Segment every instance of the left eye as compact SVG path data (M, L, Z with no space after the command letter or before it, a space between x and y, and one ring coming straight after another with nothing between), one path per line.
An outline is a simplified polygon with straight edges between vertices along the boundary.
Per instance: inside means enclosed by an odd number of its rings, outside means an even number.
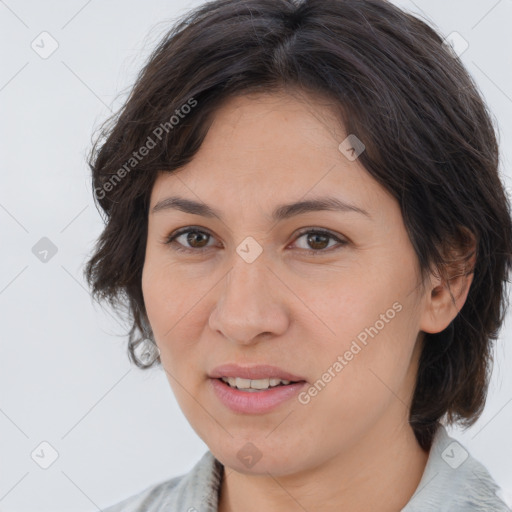
M173 246L175 250L185 252L202 252L208 248L208 241L213 236L203 230L186 228L170 235L165 239L164 243ZM305 248L300 248L312 253L325 252L325 248L329 248L329 241L336 241L340 247L349 243L330 232L323 230L310 230L301 232L295 240L299 240L305 237L306 243L310 245L311 249ZM188 246L178 241L179 238L186 235L184 241Z
M327 231L321 230L308 230L308 231L301 232L296 240L306 237L306 243L310 244L313 248L313 252L325 252L325 250L328 246L329 240L333 240L337 242L341 247L349 242L343 240L331 233ZM327 242L327 246L325 245Z

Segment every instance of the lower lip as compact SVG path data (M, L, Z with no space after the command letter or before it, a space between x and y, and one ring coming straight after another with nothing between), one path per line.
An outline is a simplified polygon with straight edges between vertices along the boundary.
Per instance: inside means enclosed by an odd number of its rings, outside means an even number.
M235 412L249 414L259 414L268 412L276 408L283 403L297 395L299 392L307 383L303 381L292 384L282 386L278 386L265 390L255 392L247 391L242 391L231 387L226 383L219 379L210 379L214 391L216 395L224 405Z

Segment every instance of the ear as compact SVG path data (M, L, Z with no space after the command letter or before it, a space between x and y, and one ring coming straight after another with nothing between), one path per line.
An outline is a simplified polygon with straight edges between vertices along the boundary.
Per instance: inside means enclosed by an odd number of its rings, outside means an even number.
M457 236L443 244L442 252L445 262L438 274L431 273L428 285L426 287L426 294L424 308L421 318L420 330L428 333L437 333L443 331L457 315L465 303L473 279L477 256L476 252L477 244L475 236L465 227L459 226Z

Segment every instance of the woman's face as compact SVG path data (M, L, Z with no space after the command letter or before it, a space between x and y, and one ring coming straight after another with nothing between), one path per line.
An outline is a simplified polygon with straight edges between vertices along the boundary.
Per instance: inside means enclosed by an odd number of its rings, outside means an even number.
M421 292L417 259L405 229L398 202L364 170L353 152L338 149L346 137L328 108L310 99L306 104L291 96L274 94L231 98L217 113L207 136L193 160L176 174L160 173L152 190L142 285L146 309L168 380L188 421L218 459L235 470L248 473L284 475L314 467L348 451L365 440L382 443L406 424L416 375L426 291ZM227 363L247 367L269 364L306 382L265 391L238 391L210 377L216 368ZM273 211L284 204L329 198L356 207L335 209L281 209L274 219ZM218 217L182 207L152 208L170 196L203 203L216 212ZM167 238L185 227L190 231L165 244Z

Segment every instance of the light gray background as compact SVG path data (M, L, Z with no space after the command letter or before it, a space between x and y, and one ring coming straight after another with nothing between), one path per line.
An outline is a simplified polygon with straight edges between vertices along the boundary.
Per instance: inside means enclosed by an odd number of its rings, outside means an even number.
M94 205L85 158L94 128L119 106L147 54L176 17L200 2L152 0L139 1L105 0L40 1L0 0L0 157L0 231L1 235L0 270L1 353L0 358L0 501L1 511L96 511L157 482L187 472L207 449L186 421L176 403L164 374L160 369L144 372L130 365L125 352L124 329L116 317L92 303L82 276L82 267L103 225ZM400 0L397 4L434 22L445 36L456 31L470 44L461 57L476 81L500 125L503 176L510 176L512 128L511 0L450 1ZM449 428L449 432L485 464L512 503L512 375L512 332L507 324L501 334L486 410L476 425L465 432ZM48 31L60 46L48 59L42 59L30 46L42 31ZM45 440L58 452L58 459L47 469L42 469L30 455ZM32 248L42 237L48 237L59 251L45 264L32 253Z

